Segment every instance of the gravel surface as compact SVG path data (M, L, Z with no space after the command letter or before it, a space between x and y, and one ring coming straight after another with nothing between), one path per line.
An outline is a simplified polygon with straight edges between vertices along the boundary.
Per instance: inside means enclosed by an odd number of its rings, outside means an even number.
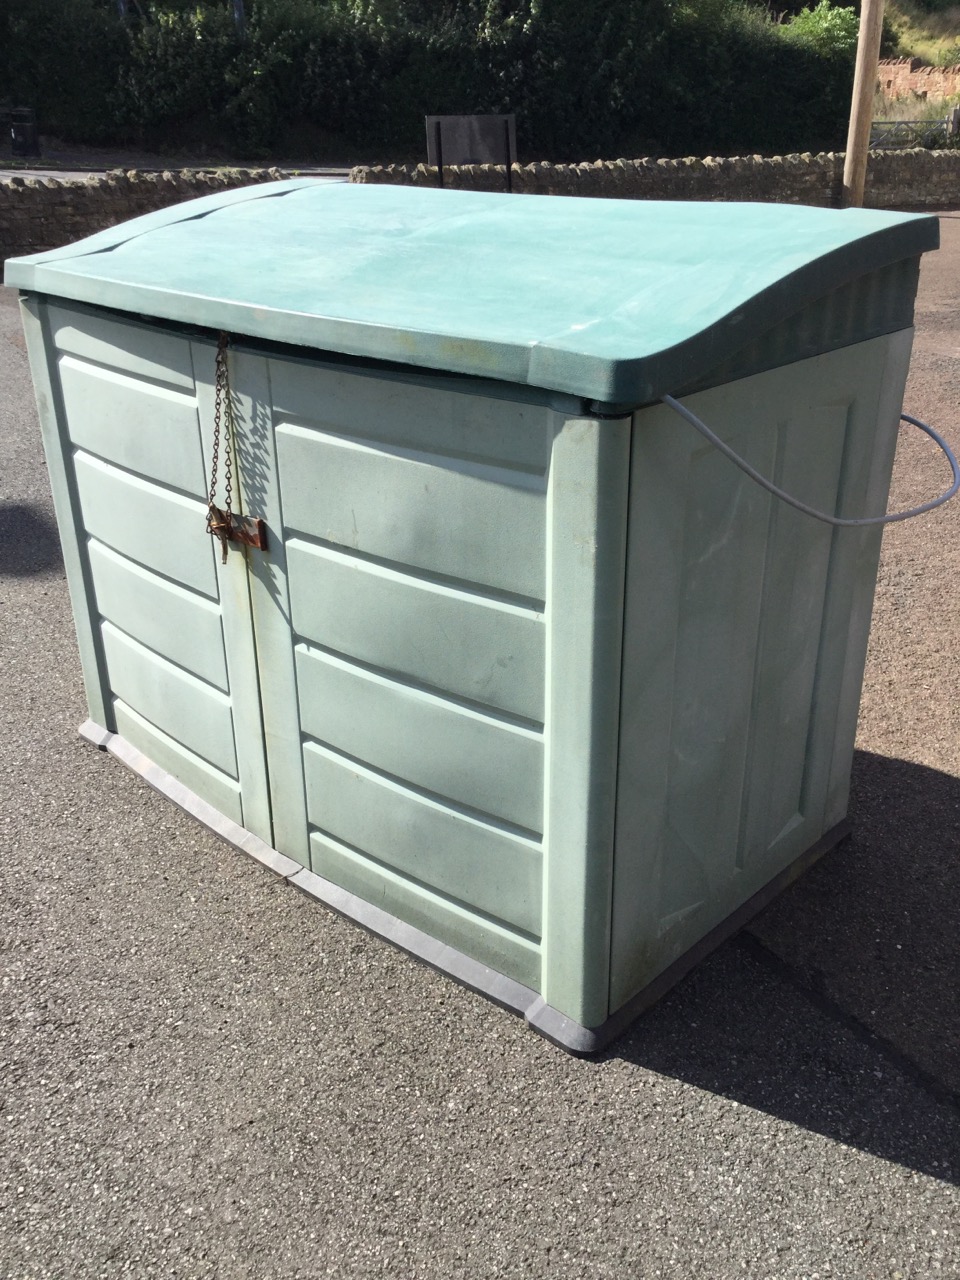
M522 1023L328 913L217 841L122 768L75 737L86 710L14 297L0 292L0 689L9 746L0 760L0 944L2 975L0 1059L0 1277L162 1277L707 1277L711 1280L905 1280L960 1275L960 966L955 921L960 888L960 705L956 693L960 504L886 532L851 809L858 833L701 966L597 1062L575 1061L527 1031ZM958 445L960 219L944 219L945 251L926 258L907 410L940 425ZM942 487L944 468L926 442L903 436L893 500L901 504Z

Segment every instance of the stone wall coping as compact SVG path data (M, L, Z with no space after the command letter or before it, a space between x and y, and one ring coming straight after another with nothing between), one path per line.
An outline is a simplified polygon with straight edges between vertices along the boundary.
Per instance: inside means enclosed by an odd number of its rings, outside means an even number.
M836 207L841 201L843 152L803 153L769 156L757 155L617 158L561 164L539 161L511 168L512 188L517 193L617 198L718 201L763 201ZM0 259L53 249L142 214L200 195L289 177L279 168L194 168L153 171L120 168L78 179L12 174L0 183ZM960 150L936 151L916 150L871 152L864 203L873 208L941 208L960 205ZM351 182L438 186L436 168L422 164L358 166L349 173ZM502 165L445 167L444 184L462 190L504 191L506 172Z

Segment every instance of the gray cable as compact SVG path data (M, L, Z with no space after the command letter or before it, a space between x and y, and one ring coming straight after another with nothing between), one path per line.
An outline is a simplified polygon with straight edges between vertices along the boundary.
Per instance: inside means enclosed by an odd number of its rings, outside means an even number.
M920 515L945 503L960 491L960 466L945 440L930 426L907 414L900 414L901 420L917 427L933 439L946 456L953 474L953 484L944 494L919 506L904 511L866 518L841 518L818 511L788 494L763 476L737 454L694 414L670 395L664 395L661 400L675 411L732 462L765 490L792 507L818 520L834 526L857 527L894 523Z

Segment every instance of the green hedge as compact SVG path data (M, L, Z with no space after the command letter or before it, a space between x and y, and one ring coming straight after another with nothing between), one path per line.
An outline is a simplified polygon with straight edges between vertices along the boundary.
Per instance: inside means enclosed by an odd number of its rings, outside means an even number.
M115 0L0 0L0 96L37 107L42 130L69 140L159 147L221 147L241 159L295 151L322 159L422 159L424 114L516 111L520 160L810 150L842 146L852 75L850 56L820 51L741 0L246 0L247 22L243 38L234 28L229 3L140 2L146 20L119 21Z
M42 128L53 129L63 136L95 143L111 141L117 132L112 106L116 77L127 51L126 33L116 17L117 7L108 8L97 0L0 0L0 100L35 107Z

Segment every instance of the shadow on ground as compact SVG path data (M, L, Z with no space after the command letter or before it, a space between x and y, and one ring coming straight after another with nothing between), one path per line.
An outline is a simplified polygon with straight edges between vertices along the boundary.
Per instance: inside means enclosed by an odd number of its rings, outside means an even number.
M0 504L0 546L4 547L0 561L0 577L21 577L35 575L62 568L62 557L56 524L41 508L23 504Z
M910 762L858 752L855 761L851 802L854 836L817 865L745 930L698 968L611 1049L609 1053L905 1166L952 1182L960 1182L960 949L957 925L960 879L960 779Z

